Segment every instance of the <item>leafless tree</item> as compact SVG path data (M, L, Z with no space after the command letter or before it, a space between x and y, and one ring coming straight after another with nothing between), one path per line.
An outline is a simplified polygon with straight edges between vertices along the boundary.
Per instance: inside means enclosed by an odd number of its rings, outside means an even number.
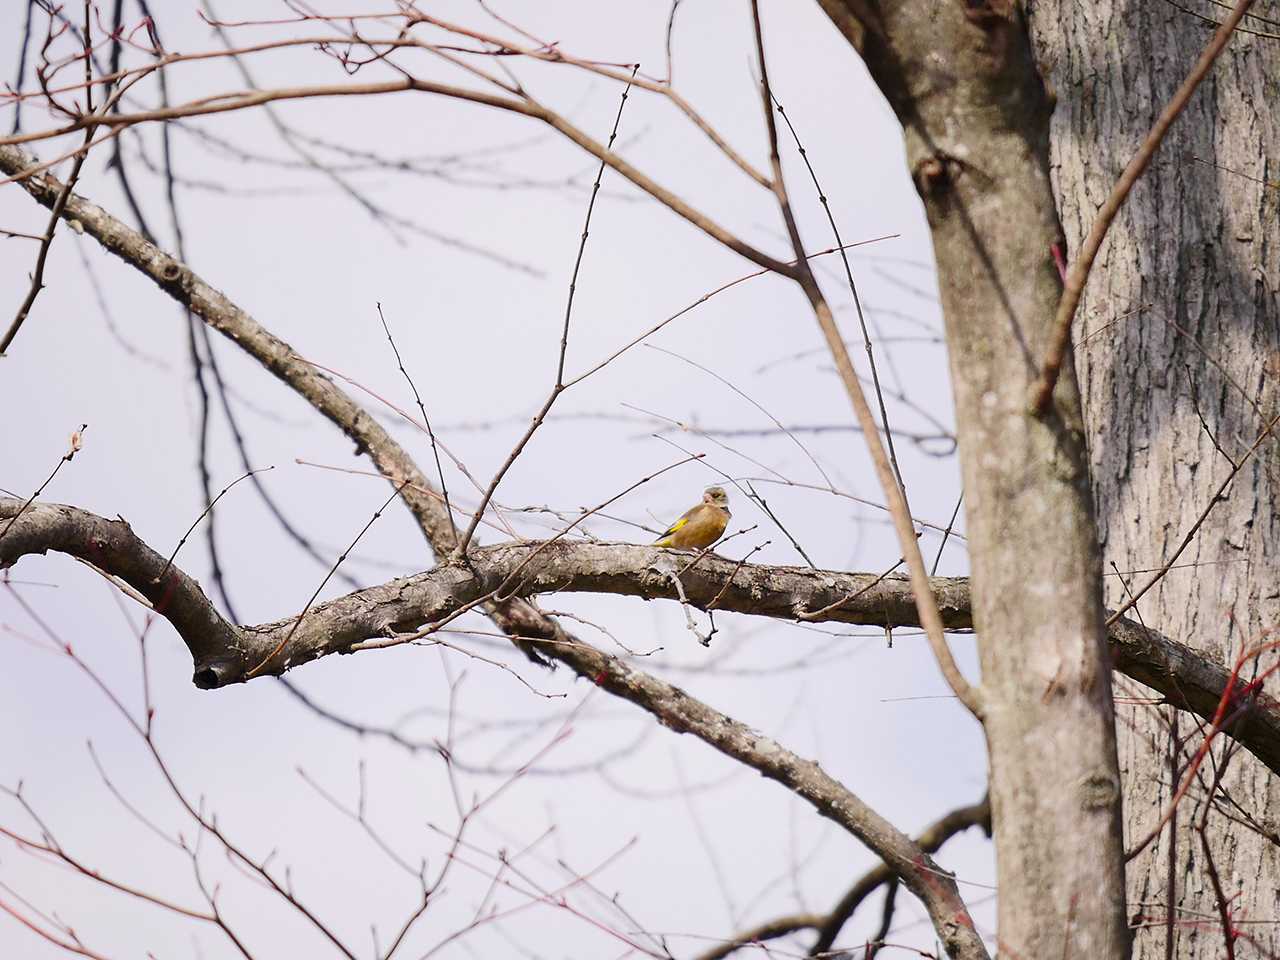
M35 246L31 276L0 344L5 366L22 363L23 331L38 323L49 252L69 229L89 237L178 303L190 322L189 355L200 398L204 515L215 603L173 550L140 538L126 522L45 498L45 487L0 500L0 567L52 550L91 565L148 612L136 635L143 653L156 616L168 622L192 654L195 685L212 690L285 674L321 657L413 645L453 649L478 615L536 664L555 664L778 784L867 847L881 862L824 910L783 915L690 950L633 921L614 900L607 921L576 906L564 891L590 889L593 871L574 868L560 886L469 844L469 824L544 755L531 749L488 794L468 800L455 778L468 768L451 736L432 745L450 774L456 816L443 866L431 873L382 837L357 805L321 792L418 884L418 898L391 941L375 941L375 955L445 950L503 915L480 905L472 922L419 949L416 938L449 869L471 862L493 885L602 929L626 955L722 957L747 948L832 956L848 920L873 891L885 888L883 920L864 954L904 944L891 935L899 887L922 905L942 950L953 958L1280 955L1275 775L1280 769L1274 626L1280 616L1276 426L1280 423L1280 253L1275 243L1280 13L1206 0L1198 5L818 0L895 115L932 237L955 403L954 432L896 429L897 400L859 295L849 237L827 203L838 159L812 156L770 69L770 37L789 8L745 2L718 15L747 26L760 142L734 145L676 86L679 0L668 8L663 72L566 48L481 3L460 21L408 0L333 13L288 0L249 22L202 9L216 45L194 53L164 46L166 12L28 4L11 135L0 139L0 173L47 211L43 233L9 232ZM451 450L443 423L465 412L424 401L413 357L402 356L386 316L378 317L414 405L298 351L191 264L175 199L185 184L169 153L171 130L217 138L216 116L259 113L298 166L322 177L389 232L451 244L504 270L527 270L516 251L472 243L377 199L350 176L361 167L509 188L565 190L582 203L582 224L542 403L487 478ZM793 287L817 325L868 455L900 557L868 573L819 569L754 478L725 476L806 565L752 563L758 541L738 559L620 542L653 537L593 535L656 477L705 457L683 446L645 475L577 510L544 510L552 525L536 538L501 494L504 481L575 389L715 295L764 274ZM548 609L549 600L583 592L679 603L692 637L713 645L717 614L921 630L950 694L983 731L989 758L989 800L961 805L914 838L815 762L677 687L605 627ZM213 538L217 509L206 433L213 402L223 405L248 481L268 496L234 420L211 332L222 335L344 434L390 487L345 549L334 550L308 602L272 623L238 624L223 580L241 546ZM625 185L744 262L743 274L643 331L620 333L615 351L575 367L575 301L604 184ZM419 105L518 116L582 151L591 169L552 185L495 173L478 157L396 162L384 145L315 142L289 123L294 102L399 95ZM780 219L785 236L766 243L728 225L627 153L628 100L656 97L710 143L750 197ZM93 677L145 746L196 831L342 956L360 952L306 905L270 859L247 850L180 786L152 735L149 691L139 716L10 583L6 591L55 648ZM920 544L927 532L945 544L955 528L915 516L896 445L924 446L951 440L960 460L970 578L934 577ZM216 930L244 957L254 951L206 879L198 844L156 829L189 858L205 905L191 908L86 866L17 786L10 795L33 827L2 829L19 846L107 887ZM396 500L406 507L435 557L428 569L368 587L350 578L346 558ZM956 877L931 857L951 836L976 825L992 834L997 868L997 929L979 929ZM533 72L609 84L616 97L610 129L588 129L541 93ZM3 910L51 946L100 957L73 925L9 891ZM157 170L173 221L174 247L160 244L126 178L141 162ZM108 210L80 189L87 160L107 153L133 210ZM209 60L233 67L242 85L177 98L167 78ZM268 85L257 77L304 52L333 75ZM772 430L807 455L830 496L847 496L793 429L771 414ZM981 680L958 666L949 632L975 632ZM796 210L818 200L828 231L817 243ZM849 297L860 328L842 332L832 302ZM248 165L267 159L232 140L210 140ZM406 425L430 453L416 459L397 431ZM305 531L290 530L302 551L326 557ZM50 481L83 447L81 428ZM320 599L336 576L354 590ZM486 667L515 668L472 648ZM330 721L356 725L311 702Z

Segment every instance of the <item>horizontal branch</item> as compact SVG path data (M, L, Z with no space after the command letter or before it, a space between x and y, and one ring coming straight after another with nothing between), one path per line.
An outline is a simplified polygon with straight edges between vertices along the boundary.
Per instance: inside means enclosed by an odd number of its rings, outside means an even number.
M290 634L289 641L259 672L276 675L325 655L352 652L366 641L400 637L438 623L499 594L527 597L551 593L583 592L679 601L682 592L690 606L779 619L899 627L920 626L909 581L901 576L743 563L709 553L690 565L693 555L649 546L575 541L508 543L474 549L466 563L448 564L351 593L312 607L298 626L295 617L249 627L227 623L195 582L136 537L127 523L63 505L36 502L20 513L23 501L0 497L0 569L11 566L24 555L52 550L78 557L131 585L172 623L194 656L196 685L210 689L240 682ZM1114 668L1162 693L1170 703L1206 719L1213 716L1231 679L1226 668L1138 623L1121 618L1109 633ZM1280 705L1260 696L1228 733L1280 774ZM930 582L948 629L972 628L968 579L934 577ZM626 671L619 661L562 635L549 636L541 616L529 624L529 639L544 644L547 655L567 662L565 650L577 646ZM586 676L597 676L594 660Z

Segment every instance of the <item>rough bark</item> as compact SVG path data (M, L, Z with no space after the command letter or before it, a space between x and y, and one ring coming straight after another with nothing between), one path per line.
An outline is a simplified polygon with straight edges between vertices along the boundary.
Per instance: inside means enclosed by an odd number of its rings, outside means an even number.
M1280 41L1274 24L1245 20L1245 28L1273 36L1238 31L1113 226L1077 317L1075 333L1101 539L1105 557L1123 569L1159 567L1186 535L1232 466L1280 409L1280 184L1276 173L1280 149ZM1038 60L1058 96L1051 141L1053 179L1070 251L1084 235L1112 180L1202 49L1213 28L1196 14L1222 19L1225 11L1210 5L1037 0L1031 19ZM1269 439L1236 478L1178 562L1207 565L1173 569L1138 605L1144 623L1219 663L1232 664L1242 643L1255 642L1280 622L1280 444ZM1187 827L1200 812L1191 798L1179 810L1176 829L1129 864L1129 895L1139 958L1217 958L1223 955L1224 933L1203 847ZM1223 783L1233 799L1272 838L1215 814L1208 820L1211 855L1233 915L1264 956L1280 953L1280 859L1275 839L1280 803L1275 776L1248 756L1233 759ZM1153 827L1170 801L1169 728L1159 709L1123 708L1120 747L1128 835L1139 839ZM1124 587L1114 582L1109 601L1122 601ZM1257 6L1257 13L1275 18L1274 6Z
M1050 250L1060 231L1048 179L1049 100L1038 76L1021 10L1010 0L910 0L880 6L880 28L865 31L862 53L870 71L904 126L908 161L932 229L953 379L972 568L973 616L979 639L999 884L998 935L1001 953L1024 957L1121 957L1127 954L1118 771L1101 597L1101 571L1075 377L1061 377L1047 417L1028 415L1028 394L1045 351L1061 289Z

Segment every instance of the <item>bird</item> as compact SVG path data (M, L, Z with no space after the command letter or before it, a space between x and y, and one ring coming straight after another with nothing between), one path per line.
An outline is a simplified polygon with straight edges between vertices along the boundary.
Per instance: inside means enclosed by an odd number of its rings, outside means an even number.
M710 546L718 540L726 528L731 516L726 491L720 486L710 486L705 491L701 503L687 511L666 530L654 544L658 546L701 549Z

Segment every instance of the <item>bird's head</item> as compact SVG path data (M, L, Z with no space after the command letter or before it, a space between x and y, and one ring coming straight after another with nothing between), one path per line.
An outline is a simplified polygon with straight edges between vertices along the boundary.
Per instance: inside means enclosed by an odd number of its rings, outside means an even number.
M721 487L717 486L713 486L706 489L702 500L706 503L719 508L728 510L728 497L726 491Z

